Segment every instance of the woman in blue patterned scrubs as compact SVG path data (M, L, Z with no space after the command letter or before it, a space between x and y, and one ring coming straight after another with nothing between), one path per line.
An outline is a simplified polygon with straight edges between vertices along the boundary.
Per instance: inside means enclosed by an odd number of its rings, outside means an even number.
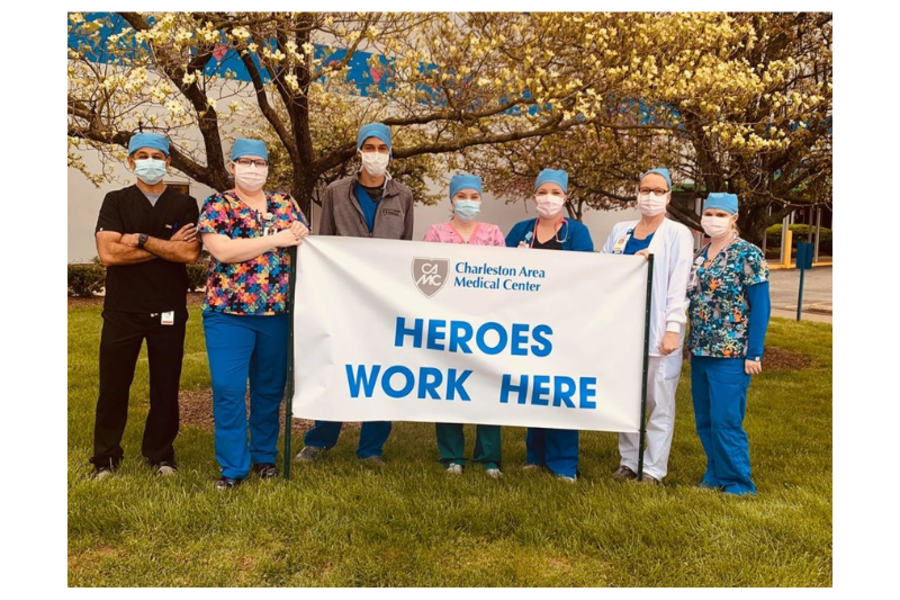
M688 285L690 301L690 331L688 346L691 352L692 394L697 430L707 456L707 468L700 485L733 494L756 494L756 488L751 478L748 439L742 424L745 415L747 391L752 376L762 371L763 344L770 314L768 266L760 248L738 237L736 225L738 214L738 198L735 194L713 193L706 198L701 223L711 242L698 253Z

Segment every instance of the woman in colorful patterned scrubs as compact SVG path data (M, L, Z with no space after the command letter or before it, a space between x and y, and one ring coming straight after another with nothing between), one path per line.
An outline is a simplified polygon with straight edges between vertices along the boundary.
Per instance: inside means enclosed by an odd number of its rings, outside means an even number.
M760 249L739 237L735 225L738 215L738 198L735 194L711 193L706 200L702 214L701 225L712 241L698 253L689 284L690 310L690 331L688 345L691 352L692 394L697 430L707 456L707 468L700 485L721 490L729 494L755 494L756 489L751 477L748 438L742 425L745 414L747 392L751 376L761 372L764 339L770 315L769 276L768 265Z
M221 476L215 488L224 490L236 487L253 471L263 480L279 474L275 465L279 427L279 409L286 381L289 322L288 288L291 265L287 248L299 245L309 232L307 220L289 194L263 191L268 169L266 145L260 140L240 139L233 143L230 168L235 178L235 188L206 198L201 212L198 228L203 244L211 254L203 319L212 382L216 456L221 468ZM245 400L248 378L250 382L250 413L248 422Z
M505 246L504 236L498 226L476 220L481 208L482 183L480 177L469 174L457 174L452 177L450 184L450 195L454 216L449 222L432 225L426 233L423 241L490 246ZM465 439L462 424L436 423L436 435L442 463L448 474L460 475L463 471ZM481 463L489 476L496 478L503 476L500 470L501 452L501 437L500 426L479 424L476 428L476 441L474 451L474 461Z
M594 246L588 228L578 221L570 220L563 216L567 195L568 173L563 170L543 169L536 179L533 196L539 217L517 223L506 237L506 246L511 247L571 251L593 252ZM526 440L526 469L547 468L562 481L576 482L579 453L579 432L575 430L528 428Z

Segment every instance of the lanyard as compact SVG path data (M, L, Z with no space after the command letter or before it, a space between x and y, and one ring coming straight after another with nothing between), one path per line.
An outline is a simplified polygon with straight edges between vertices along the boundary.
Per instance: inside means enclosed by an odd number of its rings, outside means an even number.
M630 238L634 232L634 228L632 228L627 231L625 235L618 240L616 242L613 249L613 254L617 254L619 255L623 254L625 248Z

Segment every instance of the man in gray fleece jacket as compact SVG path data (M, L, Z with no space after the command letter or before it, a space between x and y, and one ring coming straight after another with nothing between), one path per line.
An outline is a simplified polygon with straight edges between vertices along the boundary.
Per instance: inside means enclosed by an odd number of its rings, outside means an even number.
M361 168L357 175L334 182L325 190L318 234L411 240L413 232L413 195L408 187L390 178L387 169L391 152L391 131L382 123L371 123L359 128L357 148L361 161ZM316 421L314 427L307 432L304 439L305 446L295 457L296 462L313 462L336 444L342 426L342 422ZM361 459L376 463L382 463L383 447L391 431L391 422L367 422L362 424L357 456Z

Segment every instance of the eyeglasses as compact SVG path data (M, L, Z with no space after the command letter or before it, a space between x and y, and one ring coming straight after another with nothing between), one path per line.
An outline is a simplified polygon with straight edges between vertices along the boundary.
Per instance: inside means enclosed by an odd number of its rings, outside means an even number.
M637 190L640 194L645 195L653 194L657 196L664 195L670 191L666 189L641 187Z
M264 168L268 166L268 162L261 159L257 160L245 158L239 158L233 163L246 167L253 166L259 168Z

